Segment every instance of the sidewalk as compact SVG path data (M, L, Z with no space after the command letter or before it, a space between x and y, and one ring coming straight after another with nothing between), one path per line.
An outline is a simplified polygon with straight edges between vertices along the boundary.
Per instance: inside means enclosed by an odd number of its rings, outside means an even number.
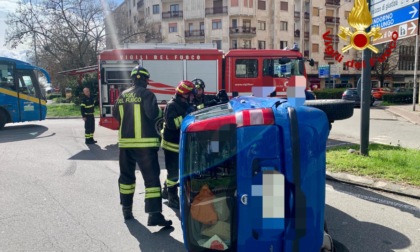
M420 199L420 188L412 186L396 184L388 182L377 180L367 177L356 176L351 174L345 173L333 173L327 171L327 180L338 181L346 183L365 187L401 195L415 198ZM377 107L390 112L396 115L404 118L412 123L420 126L420 105L416 104L414 112L412 103L407 105L379 106Z
M398 116L402 117L416 125L420 125L420 105L416 104L415 109L415 111L413 111L413 107L412 103L407 105L403 105L383 106L379 106L382 108Z

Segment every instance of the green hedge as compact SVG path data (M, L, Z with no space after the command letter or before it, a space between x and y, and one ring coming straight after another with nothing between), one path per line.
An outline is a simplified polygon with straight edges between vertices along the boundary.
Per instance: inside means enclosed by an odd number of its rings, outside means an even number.
M312 91L315 93L317 99L341 99L342 97L343 92L347 89L345 88L337 88L333 89L320 89Z
M398 93L394 94L385 94L381 97L384 102L398 104L409 104L413 102L413 94L411 93ZM417 96L417 103L418 101L418 94Z
M47 100L53 100L55 98L60 98L61 96L61 94L49 94L46 96Z

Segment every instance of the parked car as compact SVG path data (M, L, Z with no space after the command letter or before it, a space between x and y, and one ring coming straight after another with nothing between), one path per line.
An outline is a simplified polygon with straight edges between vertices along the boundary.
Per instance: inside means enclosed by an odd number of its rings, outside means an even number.
M393 92L396 93L411 93L411 94L413 93L413 89L411 89L403 87L399 87L395 88Z
M353 101L355 107L360 107L361 101L360 97L358 93L357 88L351 88L347 89L343 92L342 97L343 100ZM371 99L370 106L373 106L375 99L373 95L371 95Z
M382 96L385 94L389 94L393 93L393 90L389 88L385 87L383 88L372 88L372 92L371 90L373 97L377 100L382 100Z

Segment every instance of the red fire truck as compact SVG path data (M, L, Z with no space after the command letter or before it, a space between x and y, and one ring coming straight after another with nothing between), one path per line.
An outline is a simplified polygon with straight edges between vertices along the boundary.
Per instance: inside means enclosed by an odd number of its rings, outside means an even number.
M112 129L118 129L118 123L112 118L112 108L119 93L130 85L130 73L134 66L140 64L150 72L151 78L148 88L156 94L158 102L163 104L174 95L176 85L182 80L191 80L195 78L201 78L206 84L206 93L215 93L224 88L229 96L250 95L258 88L265 87L270 93L275 90L278 96L286 97L286 88L289 77L293 75L306 75L305 68L305 60L300 52L292 50L268 50L238 49L229 51L225 53L215 48L204 47L198 48L176 48L176 45L156 46L152 49L150 45L145 47L105 50L100 53L98 59L98 68L100 103L101 114L100 125Z

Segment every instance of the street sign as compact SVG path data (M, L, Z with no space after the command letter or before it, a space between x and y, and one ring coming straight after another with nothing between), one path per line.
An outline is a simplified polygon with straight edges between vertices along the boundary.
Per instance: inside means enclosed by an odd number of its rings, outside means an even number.
M386 14L415 3L417 1L410 0L388 1L384 0L380 0L378 1L372 1L370 10L372 15L372 17L378 17L384 14Z
M338 64L332 64L334 65L330 65L330 74L331 78L340 78L340 65Z
M392 11L376 17L373 17L372 27L379 27L382 29L406 22L407 22L414 19L418 19L419 15L419 10L418 12L419 4L418 0L417 1L417 2L408 6Z
M381 28L380 32L382 37L371 42L375 45L392 41L392 32L397 31L399 35L398 39L407 38L418 34L419 4L419 0L372 0L370 9L372 16L372 27L379 27Z
M398 39L402 39L417 35L418 25L418 19L411 21L395 26L394 26L384 29L383 29L379 32L382 33L382 37L374 41L372 41L372 44L375 45L384 43L392 41L392 32L397 31L399 35Z
M320 65L318 71L319 69L319 78L329 78L330 76L330 66L328 65Z

